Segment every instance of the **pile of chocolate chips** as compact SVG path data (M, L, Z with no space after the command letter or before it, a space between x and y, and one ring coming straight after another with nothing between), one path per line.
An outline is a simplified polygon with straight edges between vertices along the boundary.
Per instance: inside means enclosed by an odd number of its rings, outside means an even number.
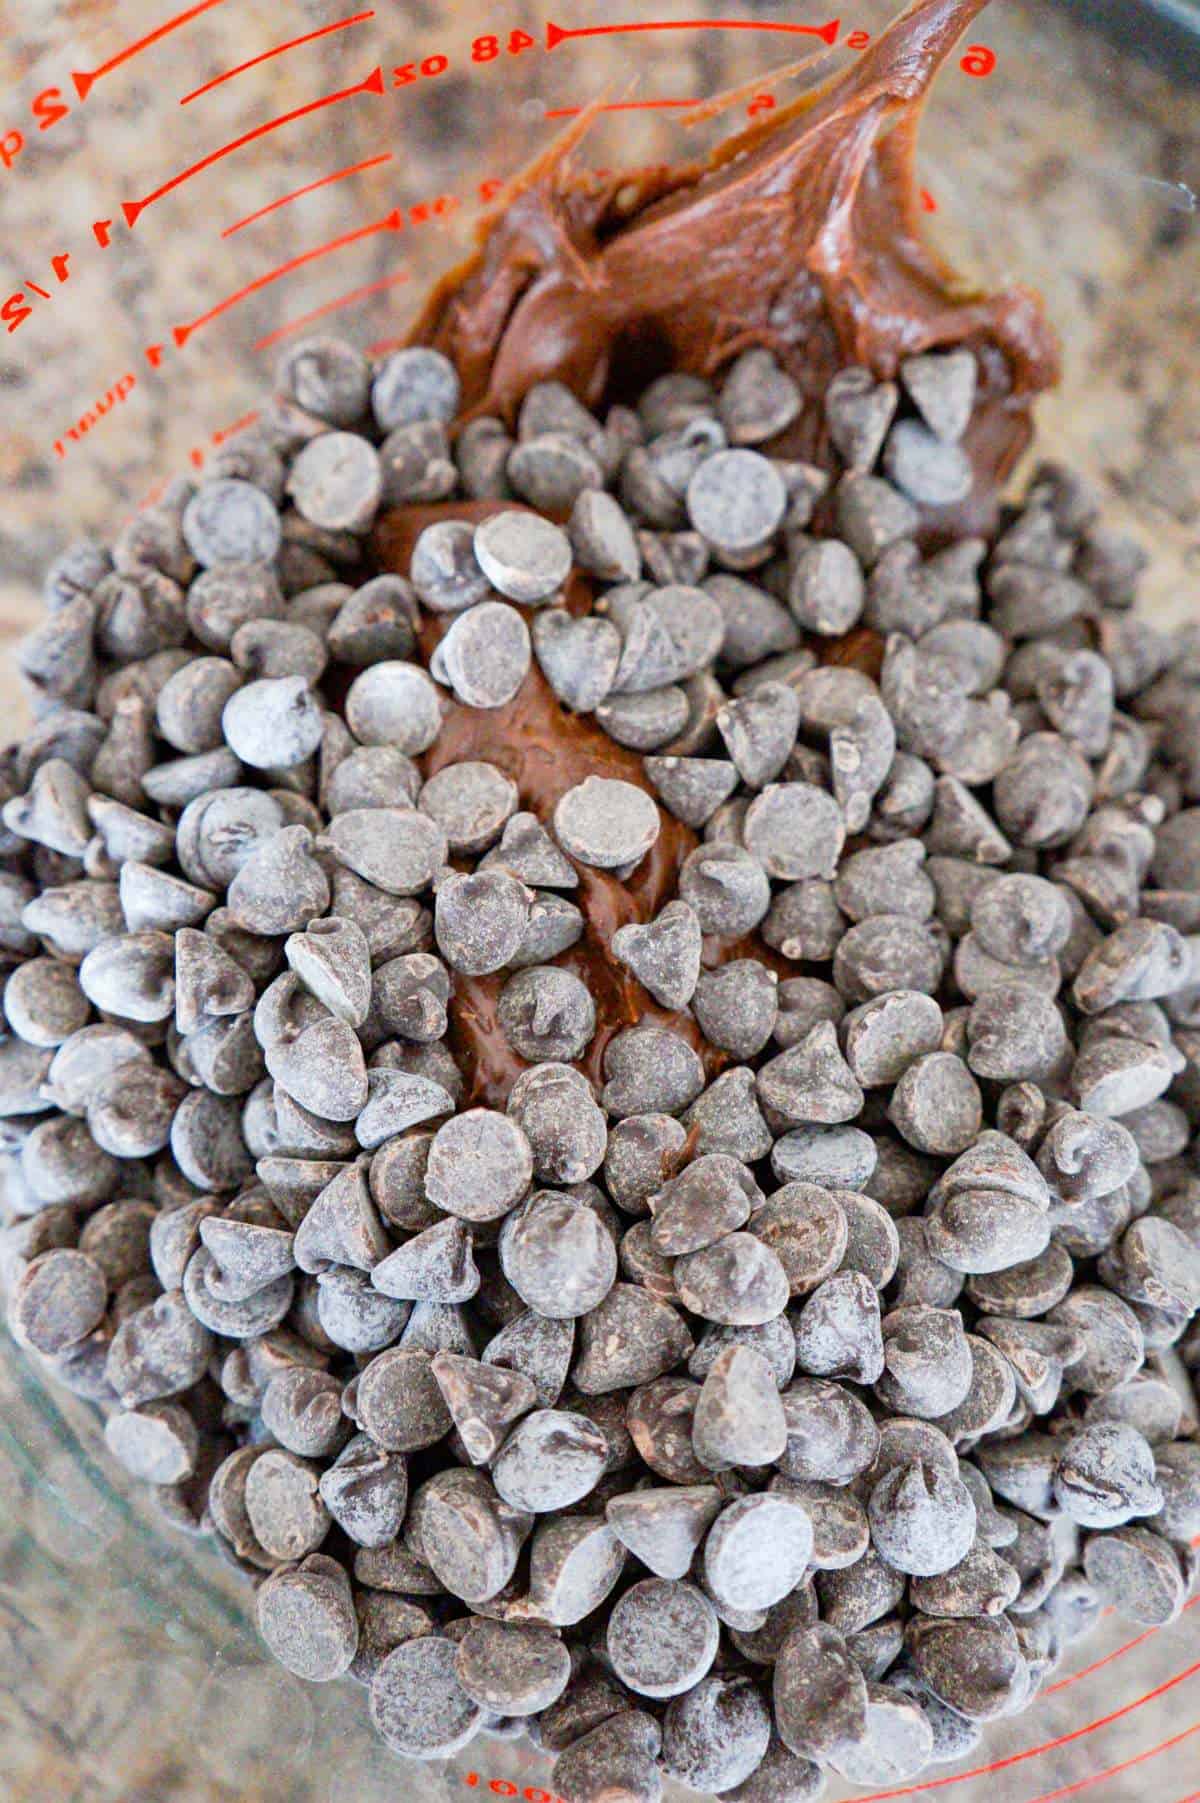
M417 1759L452 1755L479 1732L530 1736L567 1803L654 1803L665 1776L746 1803L796 1803L835 1774L871 1786L965 1755L991 1719L1022 1710L1104 1604L1159 1624L1183 1607L1200 1526L1200 1456L1188 1367L1199 1363L1200 633L1161 634L1130 612L1142 559L1070 473L1046 465L993 537L918 548L919 509L968 501L976 361L968 349L912 357L892 384L847 367L823 396L833 475L763 450L801 411L798 387L765 349L745 350L718 382L669 373L599 420L557 382L532 388L514 425L478 416L451 440L460 380L443 354L414 346L379 363L325 339L293 350L262 420L104 549L76 546L46 579L47 619L21 652L38 723L2 760L4 1276L12 1334L54 1379L100 1405L111 1450L182 1531L207 1535L254 1579L260 1634L292 1673L361 1680L387 1745Z

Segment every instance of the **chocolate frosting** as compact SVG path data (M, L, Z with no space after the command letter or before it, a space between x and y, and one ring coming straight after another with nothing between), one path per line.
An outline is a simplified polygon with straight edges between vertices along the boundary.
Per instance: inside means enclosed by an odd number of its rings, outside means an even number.
M473 256L437 283L409 338L442 350L458 366L463 386L462 420L486 412L510 420L535 383L558 378L600 411L669 368L713 376L748 346L765 345L784 363L807 399L798 421L765 449L835 468L820 401L833 373L852 362L890 379L903 357L962 344L976 353L980 385L965 443L977 476L969 502L953 511L924 510L926 543L994 528L1002 484L1031 437L1031 402L1058 377L1057 347L1036 294L1019 286L991 295L972 291L923 241L913 154L921 109L936 71L987 0L918 0L847 70L693 163L600 175L575 160L590 113L509 185ZM518 782L522 807L547 821L560 795L592 773L650 788L639 756L560 704L535 663L512 703L487 713L449 702L440 738L424 759L425 775L467 758L491 761ZM582 866L575 899L585 915L585 936L556 960L582 977L596 1001L598 1030L581 1068L599 1085L606 1046L616 1032L642 1020L670 1025L703 1051L711 1074L723 1057L703 1044L692 1016L664 1011L609 951L617 927L651 918L676 892L678 868L697 841L694 833L661 809L662 830L655 846L627 881ZM497 1003L504 977L456 978L451 1010L451 1041L467 1076L467 1102L500 1108L523 1065L498 1026ZM381 566L406 574L415 538L434 518L485 518L496 502L393 509L380 523L374 547ZM861 629L841 640L812 642L819 656L879 672L878 635ZM784 974L798 971L755 938L747 943L706 947L706 962L753 954ZM565 598L573 612L589 610L592 586L576 573ZM445 627L440 617L425 616L423 650L428 657Z

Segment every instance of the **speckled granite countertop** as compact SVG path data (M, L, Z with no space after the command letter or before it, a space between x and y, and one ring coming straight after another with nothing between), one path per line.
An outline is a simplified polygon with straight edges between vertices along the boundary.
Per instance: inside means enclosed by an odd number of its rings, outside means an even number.
M755 33L681 32L545 46L545 16L502 3L480 12L425 0L383 0L365 19L320 0L211 0L189 24L121 62L124 50L186 8L178 0L0 0L0 197L7 296L22 282L30 315L0 339L0 651L36 620L39 571L70 538L110 531L158 481L183 469L262 396L278 332L314 312L367 346L397 335L430 276L461 252L483 181L512 172L558 128L545 114L594 97L684 100L755 79L751 96L772 90L767 73L795 41ZM1144 604L1164 622L1195 614L1200 583L1200 415L1197 226L1185 189L1200 189L1200 100L1162 75L1116 57L1045 0L1003 0L970 34L997 56L988 76L947 69L928 117L922 175L937 206L929 225L969 268L1039 284L1065 341L1065 383L1041 405L1042 446L1102 479L1112 518L1133 528L1155 553ZM5 1797L42 1803L211 1799L374 1803L408 1794L359 1734L362 1697L344 1685L316 1694L257 1660L234 1583L176 1541L161 1542L99 1470L74 1458L72 1431L0 1358L0 1767ZM1194 1613L1133 1657L1044 1702L1006 1737L1017 1751L1099 1717L1200 1657ZM963 1803L1028 1803L1146 1748L1145 1716L1130 1714L1089 1740L1086 1760L1069 1746L1011 1774L963 1785ZM596 131L595 162L655 160L691 150L697 137L670 109L625 114ZM1096 1803L1184 1795L1195 1739L1146 1766L1104 1778ZM379 68L379 86L271 129L146 206L130 230L120 212L217 149L310 102L364 83ZM653 16L794 19L777 1L661 0ZM644 10L561 0L550 16L567 26L645 17ZM851 0L840 33L878 28L891 6ZM325 34L227 78L181 107L183 96L289 39ZM1193 1718L1182 1687L1160 1704L1159 1739ZM14 732L25 711L6 655L0 697ZM514 1754L497 1747L486 1771L511 1796ZM405 224L325 249L401 206ZM425 1803L470 1792L431 1771ZM113 403L75 443L66 432L112 392ZM368 161L372 166L272 206L336 172ZM71 72L99 72L82 104ZM525 30L535 43L509 52L510 31ZM195 325L180 349L171 329Z

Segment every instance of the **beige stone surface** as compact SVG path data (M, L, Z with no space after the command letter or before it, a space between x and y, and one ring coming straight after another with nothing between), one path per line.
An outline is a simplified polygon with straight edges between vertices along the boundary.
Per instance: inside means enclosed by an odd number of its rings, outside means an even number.
M545 17L570 26L644 18L648 10L556 0L547 11L378 0L373 17L263 62L180 107L182 95L275 46L354 14L320 0L213 0L201 17L99 78L85 103L75 101L70 72L95 70L184 8L174 0L8 0L0 5L0 144L21 130L28 146L0 179L6 297L22 281L49 289L17 331L0 335L0 702L11 734L24 716L9 652L38 613L37 580L49 557L79 533L109 534L155 483L181 470L263 394L273 352L255 345L302 315L359 294L327 318L365 346L399 333L427 279L463 248L482 180L512 171L558 129L544 115L603 93L642 100L697 97L755 78L754 92L785 91L768 73L795 41L757 33L681 32L575 41L544 51ZM258 1657L240 1580L166 1531L113 1475L79 1407L60 1407L0 1358L0 1791L16 1803L366 1802L543 1793L546 1771L500 1745L448 1772L404 1773L370 1746L361 1691L305 1689ZM969 34L997 52L994 73L978 80L951 64L930 107L921 173L938 205L929 226L974 268L1039 284L1065 341L1065 383L1042 407L1042 446L1100 478L1114 516L1154 550L1145 604L1161 620L1196 618L1200 563L1200 383L1197 379L1197 227L1186 188L1200 188L1200 123L1196 95L1115 56L1041 0L1003 0ZM1195 1615L1078 1681L1071 1674L1134 1636L1130 1629L1069 1658L1064 1686L987 1744L1018 1754L1123 1710L1070 1743L960 1785L962 1803L1030 1803L1143 1754L1196 1719L1196 1678L1143 1705L1138 1699L1200 1658ZM595 134L596 163L677 155L704 137L667 110L622 114ZM1095 1783L1096 1803L1182 1799L1195 1782L1197 1738ZM188 181L125 228L119 212L213 150L311 101L361 82L378 66L388 91L360 96L271 130ZM654 18L818 19L825 11L725 0L655 0ZM306 194L223 239L236 221L344 167L386 155L389 161ZM275 271L401 207L404 229L357 239L274 278ZM73 445L65 432L128 372L135 390ZM264 276L273 278L173 348L170 333ZM29 104L52 87L69 99L71 114L41 133ZM841 30L876 29L891 8L849 0ZM496 34L502 54L473 62L472 40ZM526 28L540 47L508 54L512 29ZM110 249L100 250L91 225L114 217ZM50 259L66 251L71 274L58 285ZM408 65L418 78L395 87L393 71ZM144 352L166 345L157 371Z

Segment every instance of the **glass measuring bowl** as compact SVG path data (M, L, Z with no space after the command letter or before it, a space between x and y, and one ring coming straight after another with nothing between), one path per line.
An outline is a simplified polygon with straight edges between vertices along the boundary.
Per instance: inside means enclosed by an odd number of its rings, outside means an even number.
M839 19L813 8L808 23L777 7L669 3L621 16L572 0L535 11L384 4L363 12L250 0L140 0L117 8L52 6L5 38L0 166L12 292L0 297L5 433L0 528L11 551L6 618L33 620L32 581L52 553L85 529L104 536L172 475L197 468L268 392L272 357L309 330L335 330L372 349L399 339L429 281L463 255L483 206L589 100L607 106L586 143L593 162L608 167L689 156L797 91L778 67L817 49L852 58L893 9L863 0ZM0 1744L16 1798L449 1799L469 1794L550 1797L549 1763L523 1742L479 1741L448 1766L406 1766L375 1743L356 1687L305 1687L269 1662L253 1634L249 1589L202 1544L179 1539L113 1467L88 1408L46 1386L14 1353L2 1360L3 1624L9 1647ZM942 75L924 125L921 172L929 230L958 265L995 281L1020 277L1041 288L1064 343L1064 384L1040 405L1040 445L1102 479L1110 519L1139 533L1155 553L1143 605L1159 621L1184 618L1200 500L1192 187L1200 182L1196 95L1042 2L986 10ZM970 1803L1037 1803L1091 1788L1106 1803L1144 1793L1179 1803L1196 1787L1198 1637L1195 1611L1153 1636L1111 1618L1069 1657L1031 1711L989 1733L981 1753L902 1791L946 1790ZM698 100L743 89L722 118L690 124Z

